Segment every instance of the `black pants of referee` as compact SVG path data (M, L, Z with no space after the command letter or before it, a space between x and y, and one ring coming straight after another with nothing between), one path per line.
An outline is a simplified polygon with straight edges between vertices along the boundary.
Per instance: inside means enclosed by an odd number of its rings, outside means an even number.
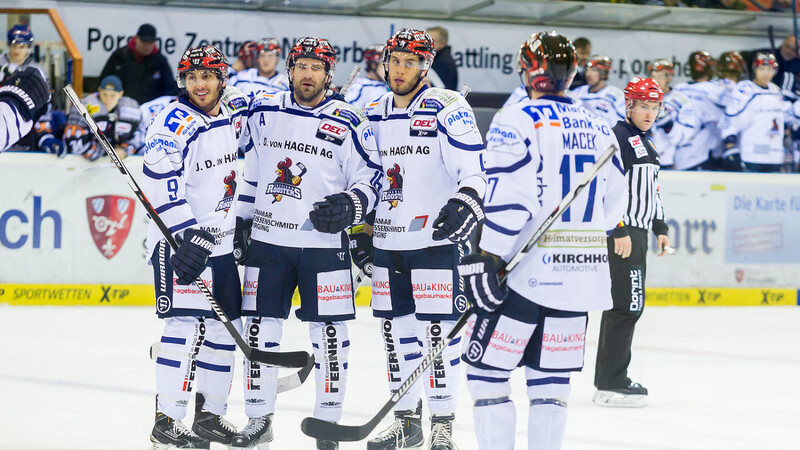
M613 308L602 313L595 373L595 387L600 390L617 389L627 387L631 381L627 376L627 371L631 358L631 348L635 325L642 313L645 297L646 256L648 248L648 230L629 226L628 229L632 244L631 254L627 259L614 254L614 239L609 237L607 241L613 303Z

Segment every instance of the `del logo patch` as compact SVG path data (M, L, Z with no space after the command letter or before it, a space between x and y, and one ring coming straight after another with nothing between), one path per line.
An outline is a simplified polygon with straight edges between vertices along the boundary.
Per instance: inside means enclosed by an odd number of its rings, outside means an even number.
M632 136L628 138L628 140L634 151L637 159L643 157L647 155L647 150L642 141L641 136Z

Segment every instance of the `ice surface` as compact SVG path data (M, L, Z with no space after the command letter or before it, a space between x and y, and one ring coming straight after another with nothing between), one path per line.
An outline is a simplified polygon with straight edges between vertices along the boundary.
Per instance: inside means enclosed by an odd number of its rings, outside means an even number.
M585 371L574 375L564 449L800 449L800 307L720 307L716 308L648 307L637 327L631 376L650 390L649 405L643 409L607 409L591 403L593 373L599 315L591 316ZM150 308L96 307L0 307L0 449L146 449L153 420L154 396L154 362L148 358L148 347L160 337L161 323ZM360 424L368 420L388 398L382 345L377 322L364 307L350 327L350 368L343 423ZM313 374L304 386L278 396L273 449L314 449L314 442L299 431L300 420L312 412ZM466 388L462 389L454 434L461 450L475 449L470 399ZM526 449L527 399L520 370L514 372L512 397L518 407L516 448ZM237 362L227 418L240 428L246 421L242 397L241 364ZM285 325L283 349L310 349L307 327L292 317ZM366 448L365 442L341 444L342 449ZM184 422L191 426L191 410Z

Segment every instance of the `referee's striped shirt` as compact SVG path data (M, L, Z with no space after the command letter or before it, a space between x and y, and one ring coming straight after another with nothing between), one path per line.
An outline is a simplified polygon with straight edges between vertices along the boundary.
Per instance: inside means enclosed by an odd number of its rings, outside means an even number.
M619 143L624 168L628 184L628 205L622 220L624 226L630 226L645 229L652 229L656 235L667 233L668 228L665 222L665 217L659 190L658 175L660 164L658 153L649 138L647 133L624 121L620 121L613 129ZM614 236L619 237L628 234L623 230L615 231Z

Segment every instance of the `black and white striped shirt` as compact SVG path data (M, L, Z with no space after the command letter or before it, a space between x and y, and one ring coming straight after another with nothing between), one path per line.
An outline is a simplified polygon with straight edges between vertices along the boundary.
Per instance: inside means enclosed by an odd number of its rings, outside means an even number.
M665 222L665 218L659 190L658 175L660 164L658 153L649 138L647 132L643 132L633 125L621 120L613 129L619 143L623 165L628 184L628 205L620 227L614 233L614 237L626 236L625 225L645 229L652 229L656 235L667 234L668 228Z

